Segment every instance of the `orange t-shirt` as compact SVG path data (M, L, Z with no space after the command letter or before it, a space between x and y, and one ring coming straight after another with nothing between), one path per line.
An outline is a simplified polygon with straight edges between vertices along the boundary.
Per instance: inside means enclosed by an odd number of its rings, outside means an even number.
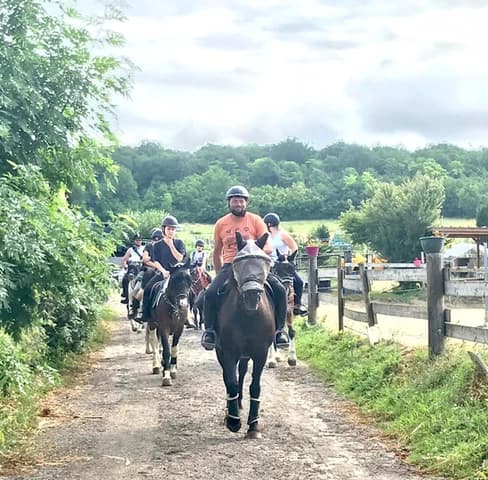
M242 217L238 217L230 213L221 218L216 222L214 230L214 241L220 240L223 246L222 254L224 263L231 263L237 253L237 248L235 232L239 230L244 240L253 239L257 239L267 232L267 228L262 218L255 214L248 212Z

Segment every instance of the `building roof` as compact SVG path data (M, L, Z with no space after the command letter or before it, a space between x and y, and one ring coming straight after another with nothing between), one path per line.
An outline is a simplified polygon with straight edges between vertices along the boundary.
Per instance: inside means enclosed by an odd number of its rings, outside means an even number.
M447 238L469 238L473 239L477 243L482 243L488 239L488 227L430 227L428 232L438 232L443 236Z

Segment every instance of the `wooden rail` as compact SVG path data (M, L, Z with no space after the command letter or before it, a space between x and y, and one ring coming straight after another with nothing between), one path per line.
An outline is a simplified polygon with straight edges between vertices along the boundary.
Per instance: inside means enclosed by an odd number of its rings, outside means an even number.
M357 272L346 274L346 267L354 267L354 264L342 264L338 262L337 270L341 280L338 285L339 329L344 328L343 317L372 326L377 322L377 315L425 319L428 323L428 332L429 350L432 356L442 352L445 336L473 342L488 344L488 328L484 326L475 327L450 323L450 310L444 308L444 299L445 295L465 297L488 297L488 284L478 278L457 278L455 269L444 268L442 254L430 253L427 256L427 264L416 267L411 264L362 264ZM370 283L375 281L408 281L426 283L428 298L426 307L413 305L393 304L371 301L369 297ZM347 291L362 293L365 305L365 311L359 311L347 307L345 303Z

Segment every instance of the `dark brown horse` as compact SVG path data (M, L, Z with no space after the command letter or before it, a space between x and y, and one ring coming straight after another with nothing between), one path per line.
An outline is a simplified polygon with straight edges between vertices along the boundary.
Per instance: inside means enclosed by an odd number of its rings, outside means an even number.
M178 343L188 316L188 297L191 286L191 278L189 272L189 261L184 264L179 264L170 269L170 275L164 292L156 292L156 304L152 311L151 317L148 323L150 341L153 352L153 373L160 373L160 366L163 366L162 381L162 386L171 386L172 378L176 378L177 364ZM169 339L172 334L172 343L170 350ZM160 351L160 341L162 345L162 359Z
M294 298L295 294L293 285L296 268L294 260L298 250L290 255L282 255L277 250L277 260L274 265L272 271L280 280L285 287L287 296L287 310L286 321L289 339L288 357L287 361L290 366L296 366L297 359L294 339L295 337L295 331L293 327L294 311ZM269 350L267 366L270 368L276 367L278 356L276 345L273 343Z
M192 265L190 268L190 272L192 284L189 296L189 310L193 317L193 324L192 326L188 320L187 326L196 328L197 329L201 329L202 325L203 299L204 294L212 279L208 273L199 265Z
M250 386L250 403L247 438L256 438L260 436L258 425L261 375L266 362L267 354L275 333L275 318L273 302L265 285L265 280L269 272L271 264L269 256L262 250L267 239L267 233L256 241L244 241L237 231L236 236L238 251L232 265L232 271L218 315L216 352L218 360L223 370L223 377L227 393L227 410L225 421L227 428L233 432L237 432L241 428L240 411L242 407L244 377L247 371L249 359L253 360L252 379ZM239 370L239 379L237 375L237 366Z

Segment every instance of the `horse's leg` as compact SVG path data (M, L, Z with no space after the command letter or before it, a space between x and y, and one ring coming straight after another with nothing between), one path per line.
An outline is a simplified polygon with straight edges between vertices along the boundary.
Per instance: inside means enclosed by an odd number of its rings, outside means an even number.
M178 347L178 343L182 333L182 331L179 331L173 335L172 342L171 350L170 371L170 376L172 379L176 378L177 372L177 363Z
M170 373L171 355L169 340L168 336L166 332L160 332L162 347L163 350L162 355L162 361L163 371L162 386L172 386L172 381Z
M157 333L157 327L152 330L147 325L149 341L152 351L152 368L153 374L160 374L161 357L160 352L159 339Z
M268 368L276 368L278 355L274 342L270 345L270 346L268 350L267 365Z
M153 353L153 349L151 345L150 334L149 326L148 323L146 323L145 328L145 334L146 354L151 354Z
M253 357L253 362L252 379L249 390L250 394L250 405L248 419L248 430L245 437L251 439L256 439L261 437L258 420L259 420L260 395L261 391L260 383L262 374L266 361L266 351L264 348L260 354Z
M238 359L234 358L229 358L229 355L224 356L223 352L217 349L217 355L219 362L222 366L224 383L225 383L227 394L227 406L225 419L225 423L228 429L234 433L239 431L241 427L241 422L238 402L239 392L239 388L237 376L237 365Z
M291 310L290 308L287 313L287 321L289 341L288 358L288 366L296 366L297 361L295 345L294 339L295 337L295 331L293 327L293 306Z
M240 410L244 409L243 408L242 402L243 398L243 387L245 376L247 372L249 360L249 357L242 357L239 361L238 367L239 377L239 392L238 405Z

